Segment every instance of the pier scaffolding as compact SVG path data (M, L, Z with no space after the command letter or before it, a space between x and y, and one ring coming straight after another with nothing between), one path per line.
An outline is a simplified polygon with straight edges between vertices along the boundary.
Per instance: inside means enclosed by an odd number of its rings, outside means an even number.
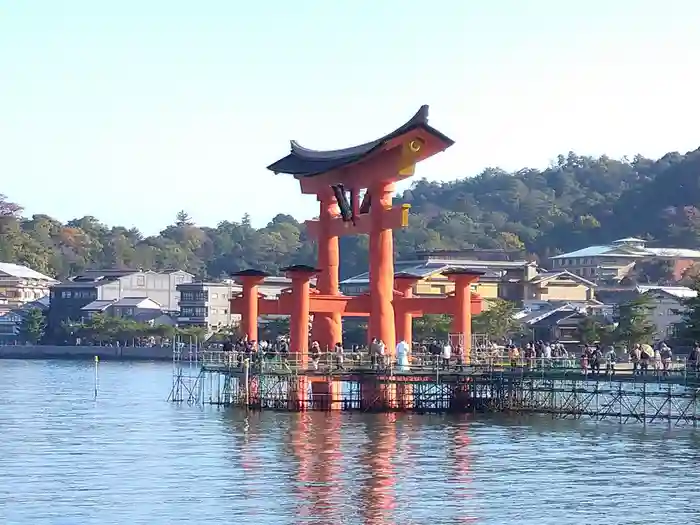
M170 400L202 405L207 404L265 410L298 411L312 410L379 411L546 414L554 418L610 420L622 423L633 421L644 423L663 421L675 425L689 423L696 427L699 419L700 378L696 372L687 372L684 362L676 362L670 370L636 374L626 365L619 365L615 375L584 373L567 362L517 363L515 367L508 363L477 364L445 367L435 356L413 356L410 366L384 366L374 363L364 354L347 353L342 368L331 353L324 355L318 363L303 367L298 363L277 358L252 361L242 353L217 351L200 353L194 362L191 357L181 356L174 361L174 377Z

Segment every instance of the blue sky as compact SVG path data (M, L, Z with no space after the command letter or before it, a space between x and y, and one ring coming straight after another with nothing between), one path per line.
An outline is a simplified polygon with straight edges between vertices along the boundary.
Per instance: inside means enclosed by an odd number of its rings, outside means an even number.
M458 141L453 148L419 166L417 176L440 181L474 175L485 167L544 167L560 153L657 156L676 150L683 152L700 147L697 58L700 54L700 2L677 0L554 1L544 0L442 0L434 3L415 0L294 1L166 0L99 2L92 0L8 0L0 4L0 191L25 207L27 214L46 213L62 220L90 214L110 224L136 226L150 235L172 222L177 211L184 208L200 225L211 225L249 213L258 227L280 212L304 219L317 214L315 199L300 196L295 180L266 172L265 166L287 153L292 138L311 148L337 148L363 142L396 128L425 103L431 105L431 123Z

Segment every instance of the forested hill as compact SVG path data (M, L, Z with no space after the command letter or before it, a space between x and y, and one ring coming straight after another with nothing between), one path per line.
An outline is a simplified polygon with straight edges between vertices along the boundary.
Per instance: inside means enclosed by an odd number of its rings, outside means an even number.
M583 157L570 153L545 170L524 169L512 174L498 169L487 169L480 175L446 183L417 182L397 200L412 204L410 227L396 234L396 248L400 257L416 250L465 248L471 246L486 248L523 248L543 260L550 255L627 236L645 237L660 245L698 248L700 237L700 149L687 154L669 153L657 161L637 156L631 160ZM293 263L314 263L314 246L305 236L304 227L289 215L278 215L264 228L254 229L247 218L223 222L215 227L196 226L183 212L157 236L145 237L137 230L105 225L89 215L63 224L43 214L23 218L21 207L0 196L0 261L26 264L39 271L62 278L88 267L140 267L146 269L183 268L202 277L217 278L243 268L254 267L273 271ZM351 237L341 240L341 273L346 276L366 270L367 238Z

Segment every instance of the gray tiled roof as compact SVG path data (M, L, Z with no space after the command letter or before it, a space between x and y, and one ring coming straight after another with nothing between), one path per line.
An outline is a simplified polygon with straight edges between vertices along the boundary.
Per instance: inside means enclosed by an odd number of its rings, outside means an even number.
M81 308L81 310L86 311L103 311L115 302L112 300L95 300Z
M112 306L127 307L137 307L145 301L150 300L149 298L144 296L145 297L125 297L115 302ZM159 304L155 300L156 304Z
M291 150L290 154L270 165L268 169L276 173L282 173L294 175L298 177L310 177L355 163L377 150L388 141L406 134L416 129L421 129L443 142L449 148L454 142L446 136L428 124L429 107L425 104L410 120L394 131L380 138L364 144L343 149L330 151L320 151L308 149L301 146L295 141L291 141Z

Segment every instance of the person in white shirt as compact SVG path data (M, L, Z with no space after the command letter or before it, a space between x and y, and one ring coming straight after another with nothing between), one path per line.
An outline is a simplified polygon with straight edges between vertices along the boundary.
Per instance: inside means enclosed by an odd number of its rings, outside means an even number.
M442 355L443 365L445 369L449 369L449 366L452 354L452 348L448 341L443 347L442 350Z
M410 347L406 341L402 340L397 344L396 351L397 364L399 368L399 370L404 372L409 370L409 359Z
M543 361L544 361L543 365L548 368L551 367L552 359L552 347L551 345L547 343L544 347L543 354Z

